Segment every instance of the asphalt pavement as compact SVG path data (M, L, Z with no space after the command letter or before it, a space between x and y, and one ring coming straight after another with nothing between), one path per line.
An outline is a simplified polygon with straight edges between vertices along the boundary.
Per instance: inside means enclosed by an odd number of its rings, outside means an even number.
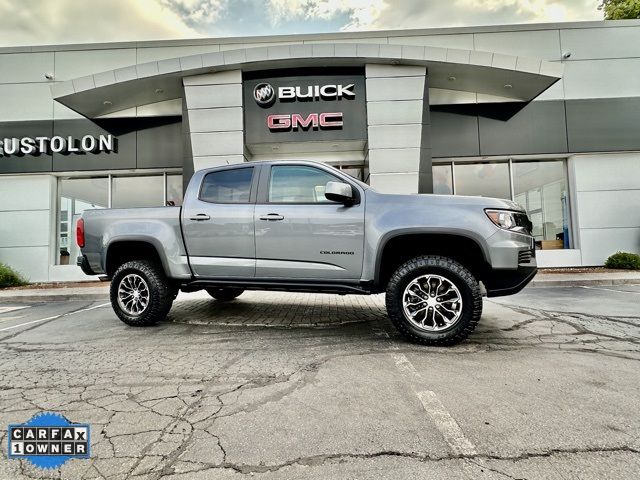
M341 478L534 479L631 479L640 477L640 285L527 289L515 296L485 300L483 317L476 332L463 344L446 348L423 347L406 343L387 321L382 296L370 297L247 292L233 302L223 305L201 293L179 296L167 321L151 329L126 327L113 313L106 299L0 303L0 422L2 426L0 479L28 478L111 479ZM72 459L59 470L38 470L25 461L7 459L6 424L24 422L41 411L59 412L72 421L91 424L91 459Z

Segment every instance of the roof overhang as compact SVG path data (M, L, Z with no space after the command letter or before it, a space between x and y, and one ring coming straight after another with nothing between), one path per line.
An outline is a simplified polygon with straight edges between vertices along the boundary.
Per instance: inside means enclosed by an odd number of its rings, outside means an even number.
M255 71L282 68L357 66L371 64L414 65L427 67L430 88L438 88L479 93L525 102L532 100L563 77L563 64L538 59L478 51L430 47L376 44L330 43L329 44L293 45L240 49L182 57L130 66L54 84L51 88L53 99L90 119L131 108L183 97L182 77L229 70Z

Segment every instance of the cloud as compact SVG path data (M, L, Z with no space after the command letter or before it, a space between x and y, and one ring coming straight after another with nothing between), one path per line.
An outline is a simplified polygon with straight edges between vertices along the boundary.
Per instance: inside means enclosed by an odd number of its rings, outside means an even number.
M363 29L374 23L380 16L385 6L385 0L268 0L266 9L270 14L272 24L276 26L292 18L302 18L308 20L329 20L341 15L346 15L349 22L341 27L345 29Z
M308 20L319 19L327 20L341 14L347 14L348 21L341 26L341 30L353 31L358 30L418 28L477 25L509 23L552 22L601 19L602 15L597 9L599 0L434 0L430 1L420 0L268 0L273 25L278 26L294 18L303 18Z
M0 31L0 46L49 44L161 39L174 38L188 38L200 36L197 30L189 26L182 17L156 0L111 0L107 1L45 0L0 0L0 16L3 20L3 25Z
M251 0L0 0L0 15L4 20L0 35L0 46L57 43L81 43L111 41L189 38L200 36L232 36L388 29L427 28L456 26L602 19L602 13L597 10L598 0Z
M228 7L228 0L160 0L161 4L168 8L176 14L188 25L197 28L213 24L219 21Z

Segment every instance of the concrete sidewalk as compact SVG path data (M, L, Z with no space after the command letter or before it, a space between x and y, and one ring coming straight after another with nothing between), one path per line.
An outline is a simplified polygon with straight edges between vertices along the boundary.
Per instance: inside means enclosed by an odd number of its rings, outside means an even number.
M79 300L102 300L109 301L109 282L99 285L66 287L63 285L50 288L33 288L0 290L0 302L37 302ZM615 272L565 273L551 273L539 272L527 288L546 287L604 286L629 285L640 284L640 271L621 271ZM180 293L180 295L193 295Z
M528 287L552 287L556 286L561 287L584 286L610 286L619 285L640 284L640 271L622 271L610 272L572 273L546 273L543 271L538 272Z

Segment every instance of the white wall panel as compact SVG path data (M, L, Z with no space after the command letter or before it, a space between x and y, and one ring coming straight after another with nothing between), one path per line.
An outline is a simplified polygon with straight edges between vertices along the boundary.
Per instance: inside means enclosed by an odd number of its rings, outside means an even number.
M540 30L538 31L518 31L508 32L478 33L474 34L475 44L475 50L492 52L527 57L533 57L545 60L560 60L561 57L559 35L557 30Z
M185 86L185 92L187 105L187 109L228 107L242 106L242 84L227 84L225 85L218 85L212 86L208 85L200 86Z
M563 52L571 52L571 61L576 60L630 57L640 57L640 27L624 27L570 29L559 30Z
M577 193L578 204L580 207L578 212L580 228L609 228L632 227L640 227L640 189L636 190L604 191L580 192Z
M428 46L473 50L473 34L445 34L443 35L432 35L410 36L389 36L388 41L391 44Z
M419 148L421 144L422 124L409 124L407 125L375 125L369 127L369 149L413 148Z
M626 59L590 60L565 62L564 84L565 88L565 98L571 99L626 97L640 96L640 58L630 58Z
M233 132L221 132L195 133L191 134L191 139L193 156L230 155L239 154L243 154L244 146L244 138L242 130Z
M209 156L193 157L194 171L215 167L240 163L244 163L245 159L243 155L220 155L218 156Z
M0 55L0 83L40 82L46 81L45 74L54 74L54 56L53 52L43 52L41 53L26 53L4 54Z
M38 120L51 119L53 116L53 101L50 89L50 85L46 83L26 83L22 84L0 84L0 121L15 121Z
M424 76L426 71L424 66L391 65L388 64L365 64L365 73L367 78L390 77L422 76Z
M422 122L423 110L423 102L420 100L409 100L407 101L392 101L370 102L367 105L367 114L369 125L380 125L385 124L389 125L396 124L413 124Z
M366 83L366 89L367 101L402 100L422 100L424 93L424 88L425 76L417 77L378 78L367 78Z
M575 168L575 179L577 191L621 190L634 189L640 190L640 153L623 153L621 154L605 154L583 155L574 156Z
M218 131L243 130L243 114L242 107L227 107L229 108L199 109L189 111L189 127L191 132L209 132Z
M581 242L582 264L586 266L599 265L603 265L606 258L618 251L622 251L640 253L640 228L617 228L613 229L581 229Z
M369 169L377 173L415 173L420 163L420 148L400 148L396 149L369 149Z
M49 259L49 246L43 246L41 247L0 248L0 262L7 264L25 276L32 282L48 281Z
M25 210L21 211L0 211L0 248L11 247L34 246L47 246L49 243L49 232L51 215L49 210Z
M137 50L137 63L143 63L174 58L193 55L220 51L220 46L216 44L214 45L197 45L168 47L139 47Z
M50 203L50 176L37 176L0 176L0 211L37 210L42 210L49 209ZM26 196L25 192L30 192Z
M128 49L94 50L78 51L67 51L55 52L55 77L56 81L67 80L92 74L129 66L136 64L136 48L130 48Z
M394 173L370 174L370 185L377 190L382 192L389 193L410 194L418 192L418 172L413 173Z

